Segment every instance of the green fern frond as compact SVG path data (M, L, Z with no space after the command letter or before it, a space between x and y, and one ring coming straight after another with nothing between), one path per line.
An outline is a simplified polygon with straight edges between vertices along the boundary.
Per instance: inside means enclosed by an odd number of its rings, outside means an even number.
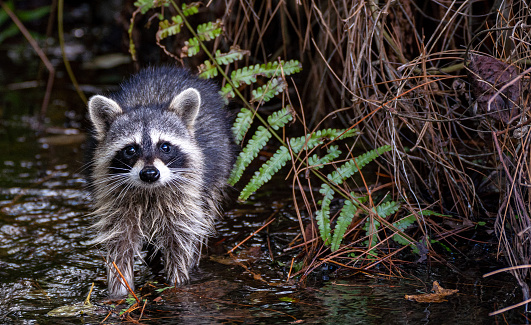
M365 230L365 233L368 238L364 243L367 247L372 247L378 243L378 230L380 226L380 223L375 217L369 216L366 221L363 227L363 230Z
M219 65L227 65L232 63L243 59L243 56L250 53L251 52L247 50L243 50L238 47L232 46L234 47L231 47L230 51L226 53L221 53L220 49L216 53L214 58Z
M291 157L288 150L285 146L281 146L273 156L256 173L241 193L239 199L243 201L247 199L251 194L262 186L271 179L272 176L281 168L282 168ZM268 117L268 123L273 129L277 130L288 122L291 121L292 117L289 111L289 104L287 107L275 112ZM326 163L336 158L341 152L335 147L331 147L331 152L322 159L323 163ZM324 138L315 138L311 137L313 140L308 142L307 146L308 150L322 143ZM290 143L303 143L307 139L304 137L295 138L295 141L290 141ZM302 146L303 145L292 146L292 150L296 155L303 146ZM242 122L246 119L249 113L245 112L241 115ZM341 134L342 130L336 130L337 134ZM240 127L240 123L235 123L239 125Z
M170 36L176 35L176 34L180 33L183 23L182 17L178 15L170 17L172 22L170 22L167 20L161 20L159 23L159 29L157 33L157 37L161 40Z
M231 175L229 179L229 184L233 185L238 182L242 175L245 169L246 169L253 159L257 157L259 152L266 144L272 135L268 129L263 126L259 126L253 137L249 140L247 145L242 150L237 158L236 162Z
M280 93L284 91L287 87L287 85L282 78L273 78L264 85L252 91L252 95L251 102L259 101L263 103L267 102Z
M379 242L378 237L378 230L381 224L376 217L369 216L366 221L363 227L369 239L364 242L367 247L371 247L375 245ZM384 219L390 215L394 213L400 208L400 204L394 201L390 201L381 204L378 206L372 209L380 218Z
M260 75L269 78L279 75L281 72L278 65L282 65L282 71L287 75L293 73L300 72L302 68L301 64L296 60L292 60L287 62L282 61L278 62L276 61L263 64L257 64L253 66L249 66L236 70L231 73L231 79L237 87L243 83L250 85L252 83L256 82L256 77Z
M184 46L182 50L183 55L187 55L189 57L196 55L200 50L200 41L209 41L219 36L222 32L221 24L221 20L218 19L216 22L209 22L202 24L198 25L197 30L197 38L195 37L190 38L189 40L184 42Z
M290 145L293 151L297 153L301 151L304 147L310 149L320 144L325 140L332 140L337 138L342 139L360 134L357 129L352 129L347 131L342 129L322 129L324 130L319 130L310 134L309 137L305 136L290 139Z
M230 83L226 83L222 88L220 91L220 94L224 97L230 98L234 98L235 96L234 90L231 84Z
M315 169L319 169L323 167L327 164L331 162L340 156L341 152L338 148L338 146L330 146L327 150L328 153L324 156L323 157L319 157L319 155L315 154L309 157L308 160L308 166Z
M273 156L265 163L260 167L259 171L256 172L248 184L244 188L241 192L239 196L239 200L244 201L248 199L250 195L271 179L272 175L276 174L280 169L286 165L287 161L289 161L291 157L289 151L285 146L281 146Z
M285 146L281 146L278 150L267 162L263 164L250 181L245 187L240 194L239 199L243 201L247 199L251 194L271 179L271 178L279 169L283 167L290 158L289 150ZM276 131L287 123L292 120L292 116L290 113L290 108L289 105L271 114L267 119L268 125ZM235 126L242 129L232 130L239 133L234 135L236 139L242 138L250 125L252 117L252 112L242 109L241 116L239 113ZM244 149L244 152L251 143L252 138ZM231 177L229 183L233 181ZM236 178L240 179L241 175ZM236 179L233 183L237 183Z
M389 151L392 149L390 145L386 145L370 151L347 162L342 165L335 171L328 175L327 178L332 182L338 185L342 183L346 179L350 177L360 169L372 161L385 152Z
M324 196L321 202L321 210L316 211L315 215L321 237L326 246L329 244L331 239L330 216L330 204L334 194L334 190L330 188L327 184L322 184L321 189L318 191Z
M152 0L138 0L134 2L134 6L141 9L141 14L145 14L148 11L153 8L156 8L162 6L168 7L169 6L169 2L164 2Z
M222 31L222 26L221 19L220 21L219 19L214 22L209 22L202 24L198 25L197 30L197 34L198 38L202 41L209 41L214 39L221 35Z
M215 78L218 74L218 70L216 66L212 64L209 60L206 60L205 62L198 67L199 77L199 78L206 79L210 79Z
M334 233L331 244L331 248L332 252L336 251L339 247L342 241L344 235L348 227L349 227L358 208L357 204L350 200L346 200L337 220L336 225L334 229Z
M290 105L287 105L287 106L271 114L267 119L268 124L275 130L277 130L280 128L284 127L284 125L291 121L292 121L293 117L291 114Z
M285 62L281 61L282 63L282 70L284 74L285 75L289 75L300 72L302 69L302 64L297 60L292 60Z
M243 107L238 114L236 119L232 127L232 130L236 144L240 144L251 125L253 120L253 112Z
M198 39L194 37L183 43L185 44L181 51L182 51L182 55L187 55L185 56L191 57L195 55L199 52L200 48L200 43Z
M238 47L231 47L230 51L226 53L222 53L218 49L215 54L214 59L218 65L228 65L236 61L243 59L244 55L249 53L249 51L239 49ZM218 69L211 61L207 60L198 67L199 75L200 78L208 79L216 77L218 74Z
M281 61L270 62L263 64L257 64L253 66L248 66L232 71L230 78L233 84L237 89L240 85L245 84L249 85L256 82L258 76L270 78L282 74L279 65L282 65L282 70L286 76L287 75L301 71L302 66L298 60L291 60L287 62ZM231 84L226 84L221 91L222 95L230 98L234 97L234 90Z
M372 210L382 218L385 218L394 213L400 208L400 203L393 201L389 201L379 205L375 208Z
M395 227L402 232L416 221L416 217L412 213L412 215L406 217L392 224ZM404 246L411 245L412 243L407 239L399 233L397 233L392 237L394 241Z
M183 3L181 9L182 7L182 12L184 16L190 16L198 13L198 10L201 5L201 2L193 2L189 4L187 4Z

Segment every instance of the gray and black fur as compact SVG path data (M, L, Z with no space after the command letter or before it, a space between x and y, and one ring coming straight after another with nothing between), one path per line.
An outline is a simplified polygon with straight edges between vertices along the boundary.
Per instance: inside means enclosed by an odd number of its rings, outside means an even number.
M199 79L185 70L171 67L146 68L122 84L120 91L105 97L100 95L93 96L88 103L89 115L94 128L94 145L92 157L90 182L95 203L95 214L100 218L96 225L98 236L92 242L103 244L107 251L108 286L111 298L127 295L127 290L112 264L114 261L129 284L133 288L133 262L146 242L162 253L165 273L169 281L179 284L188 279L191 268L198 264L202 246L214 228L214 222L220 211L220 203L224 195L224 190L234 159L234 150L230 128L230 119L216 86L210 82Z

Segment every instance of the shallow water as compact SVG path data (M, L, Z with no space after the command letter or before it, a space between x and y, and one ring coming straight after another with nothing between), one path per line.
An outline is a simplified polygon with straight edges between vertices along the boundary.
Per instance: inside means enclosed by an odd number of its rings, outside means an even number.
M469 265L455 265L461 272L450 272L443 266L416 265L401 276L388 277L389 272L382 269L381 277L375 274L343 278L334 278L335 273L320 269L303 286L295 280L286 281L289 268L285 263L292 258L280 250L297 235L297 220L290 202L291 190L271 186L247 204L233 204L217 227L218 235L211 240L210 249L189 284L157 294L153 289L165 288L164 279L158 272L139 261L135 266L138 294L147 301L143 311L137 310L130 315L141 323L160 324L180 323L199 324L222 323L270 324L303 323L336 324L475 324L502 322L504 316L509 323L525 323L522 307L499 316L487 316L490 312L520 301L522 295L511 277L502 275L482 280L483 271ZM96 220L89 214L90 202L82 174L83 160L80 137L75 141L50 141L27 128L27 123L20 121L16 123L3 123L0 127L0 230L0 324L57 324L98 323L105 319L105 323L121 322L116 313L109 315L111 308L106 302L105 269L101 249L86 244L94 234L90 226ZM442 303L417 303L405 300L403 295L429 292L434 279L449 289L459 289L459 293ZM92 283L96 283L90 301L98 306L89 315L58 318L47 315L54 308L83 303ZM238 262L223 253L261 226L274 213L276 220L268 229L255 236L242 247ZM275 253L270 257L267 240Z

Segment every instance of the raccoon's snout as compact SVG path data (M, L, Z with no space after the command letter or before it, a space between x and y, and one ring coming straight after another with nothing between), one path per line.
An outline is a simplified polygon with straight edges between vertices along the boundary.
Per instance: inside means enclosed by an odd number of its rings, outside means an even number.
M152 183L156 181L160 178L160 173L158 169L152 166L147 166L149 167L145 167L140 171L139 175L141 180L148 183Z

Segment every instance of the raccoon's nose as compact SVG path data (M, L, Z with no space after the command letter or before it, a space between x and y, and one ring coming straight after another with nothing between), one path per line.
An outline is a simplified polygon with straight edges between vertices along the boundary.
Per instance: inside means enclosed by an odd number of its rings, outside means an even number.
M139 174L141 180L145 182L150 183L154 182L158 180L160 176L160 173L158 169L154 167L150 166L142 169Z

